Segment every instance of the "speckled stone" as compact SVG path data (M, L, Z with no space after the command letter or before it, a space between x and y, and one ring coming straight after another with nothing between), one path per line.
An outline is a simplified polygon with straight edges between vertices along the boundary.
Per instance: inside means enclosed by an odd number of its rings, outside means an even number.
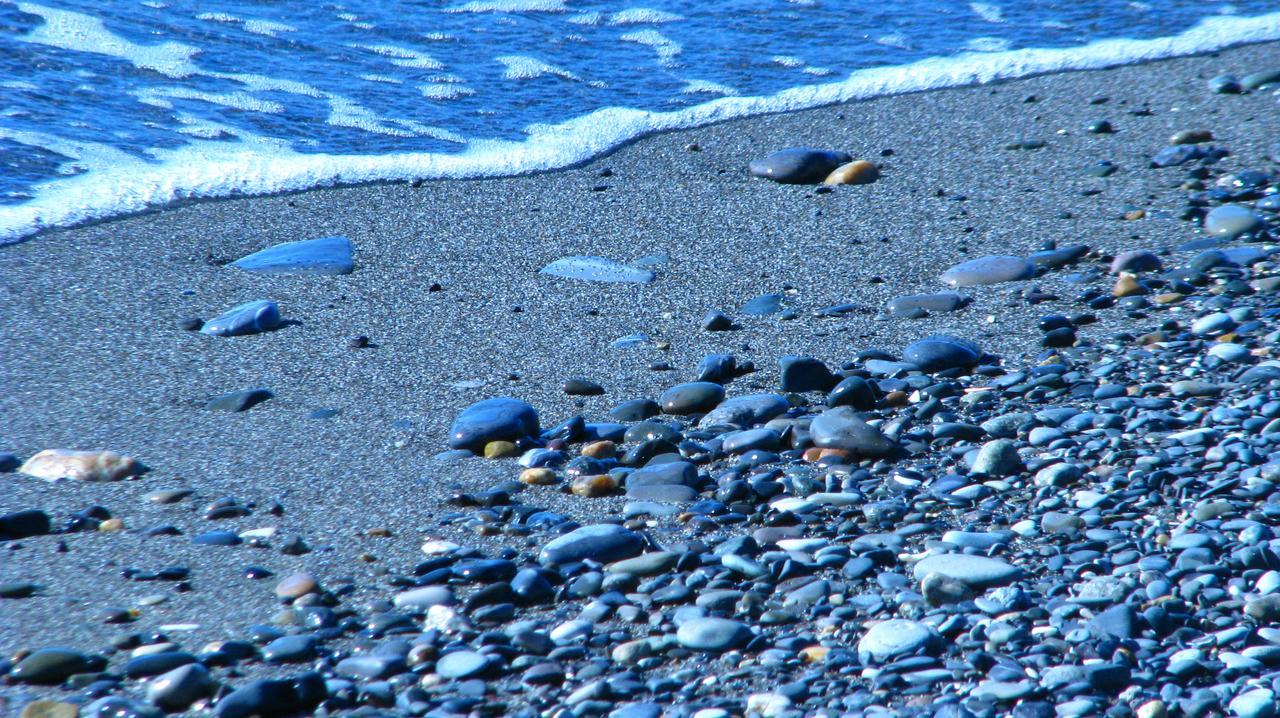
M276 244L232 262L231 266L247 271L262 274L313 275L342 275L351 273L354 267L352 243L344 237L333 236Z
M61 449L49 449L40 452L28 459L19 469L20 473L51 481L66 479L90 482L116 481L141 474L144 468L138 461L111 451L81 451Z
M912 655L938 641L936 634L929 628L921 623L904 619L893 619L874 624L859 641L857 649L860 659L865 663L884 663L898 658Z

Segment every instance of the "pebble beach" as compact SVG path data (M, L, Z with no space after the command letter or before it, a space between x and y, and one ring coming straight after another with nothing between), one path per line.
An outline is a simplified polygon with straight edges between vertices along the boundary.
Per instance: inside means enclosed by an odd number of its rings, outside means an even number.
M1280 232L1280 43L1138 65L890 97L648 136L580 167L512 178L369 185L198 203L44 234L0 249L0 556L0 715L41 716L593 716L1275 716L1280 708L1280 361L1280 280L1274 239Z

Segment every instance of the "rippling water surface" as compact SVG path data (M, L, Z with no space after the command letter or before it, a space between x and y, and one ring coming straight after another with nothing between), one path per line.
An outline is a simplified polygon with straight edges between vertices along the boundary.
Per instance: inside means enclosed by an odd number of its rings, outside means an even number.
M581 161L638 135L744 115L805 107L858 97L1192 53L1241 42L1280 38L1280 16L1273 0L1129 2L1089 0L1073 3L931 0L909 3L833 2L826 0L604 3L573 0L364 1L349 3L294 0L74 0L36 3L0 1L0 241L12 241L44 228L145 209L185 198L280 191L343 182L406 178L494 175L553 168Z

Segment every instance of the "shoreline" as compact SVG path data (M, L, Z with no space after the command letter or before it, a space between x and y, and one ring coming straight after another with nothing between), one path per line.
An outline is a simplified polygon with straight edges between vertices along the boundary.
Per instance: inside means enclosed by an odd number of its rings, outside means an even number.
M286 152L269 155L207 143L200 146L197 162L160 172L150 163L130 160L131 167L94 171L82 181L52 182L52 210L47 198L0 209L0 245L18 243L56 229L31 229L54 224L64 229L178 207L189 199L235 199L240 186L254 186L252 197L278 196L289 192L356 187L382 181L493 179L573 169L607 156L644 137L772 114L800 111L877 98L978 86L1067 72L1087 72L1188 57L1280 40L1280 12L1250 17L1210 16L1178 35L1138 40L1111 38L1076 47L1019 49L994 52L967 51L948 57L929 57L902 65L862 68L840 81L792 87L770 95L723 97L683 109L663 111L607 106L527 134L524 140L476 139L461 153L405 153L359 156L312 155ZM169 164L196 145L163 155ZM573 136L576 146L568 149L559 137ZM1234 38L1223 46L1221 35Z
M1280 42L1198 56L879 98L797 112L747 118L643 138L574 169L505 178L368 185L212 201L47 233L0 250L0 325L10 350L0 353L2 450L26 458L45 448L110 449L137 458L152 469L138 480L104 484L52 483L7 473L0 514L39 507L61 524L73 513L99 504L124 521L125 531L69 533L25 538L0 567L0 581L31 581L43 587L35 597L1 602L0 651L62 643L97 650L125 634L189 622L200 627L170 635L190 648L239 636L280 608L271 587L298 569L353 589L343 600L364 605L391 597L390 577L413 573L424 539L439 537L484 550L533 553L546 537L478 535L471 510L448 503L457 492L482 492L519 474L513 460L440 462L449 424L467 404L494 396L515 396L536 406L547 428L578 412L603 421L611 407L692 379L702 356L728 351L760 368L730 385L730 396L776 390L779 356L810 355L837 369L873 347L897 354L910 342L938 332L973 340L1014 368L1034 364L1043 351L1036 323L1045 314L1081 311L1074 299L1087 287L1110 287L1111 277L1072 283L1069 275L1105 271L1103 256L1149 248L1173 265L1195 254L1177 249L1205 235L1182 218L1184 170L1146 167L1175 131L1208 128L1231 152L1221 171L1266 165L1280 127L1274 94L1214 95L1205 86L1211 76L1280 66ZM1030 254L1050 242L1091 245L1099 257L1034 279L963 290L974 302L961 311L912 320L877 316L894 296L946 290L937 278L950 265L983 255ZM880 181L827 193L750 178L746 163L788 145L839 148L883 165ZM334 277L269 277L240 272L224 263L275 243L337 234L355 243L355 273ZM563 255L598 255L625 263L665 253L652 285L608 285L547 277L536 270ZM221 338L180 330L176 322L260 298L276 299L289 326L258 336ZM520 499L587 524L619 517L625 498L583 499L546 487L530 487ZM1078 333L1101 347L1193 313L1176 308L1135 320L1112 308ZM191 537L206 530L276 528L271 549L192 546ZM241 414L204 411L209 396L256 387L269 388L275 397ZM174 564L192 568L191 591L121 578L124 567L154 570ZM743 316L742 303L764 292L784 292L798 319ZM224 496L255 504L248 517L205 520L202 508ZM166 597L123 627L101 622L103 608L133 607L154 594ZM602 383L604 396L566 397L561 383L578 375ZM742 328L708 333L699 324L711 310L726 311ZM195 492L177 505L157 505L144 498L156 490L181 488ZM58 690L2 684L0 697L62 696ZM279 546L296 535L316 549L302 556L282 555ZM641 331L653 341L632 349L611 349L612 341ZM574 609L553 604L533 614L554 622L574 617ZM813 311L846 302L858 309L835 319L813 317ZM1117 173L1100 179L1086 170L1103 159L1117 164ZM253 581L242 576L247 565L268 567L277 577ZM1084 128L1097 118L1111 121L1115 134L1090 134ZM147 537L142 530L175 525L184 535ZM1061 298L1036 304L1025 301L1034 288ZM291 673L259 664L245 668L253 676ZM320 407L341 409L328 421L306 418ZM1008 150L1006 144L1042 140L1042 149ZM354 350L348 342L362 334L375 346Z

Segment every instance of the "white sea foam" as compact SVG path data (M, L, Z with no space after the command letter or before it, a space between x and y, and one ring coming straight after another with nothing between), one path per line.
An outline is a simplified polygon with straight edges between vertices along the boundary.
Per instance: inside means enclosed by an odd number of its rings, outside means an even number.
M438 100L451 100L476 94L474 90L468 87L454 83L428 83L416 85L418 89L426 99Z
M169 108L173 106L169 99L190 99L235 109L273 114L282 114L285 110L284 106L277 102L261 99L244 92L218 93L205 92L182 87L157 87L136 90L132 93L142 103L154 106Z
M594 26L599 25L604 21L604 16L602 12L592 11L593 12L580 13L567 18L568 22L573 24Z
M261 19L246 19L244 22L244 29L248 32L270 37L277 37L282 33L297 32L297 28L291 25L285 23Z
M198 48L173 41L152 45L136 44L109 31L102 20L85 14L51 8L31 3L20 2L16 4L20 11L41 16L44 22L17 40L72 50L98 53L126 60L138 68L151 70L173 78L183 78L198 73L191 59L198 53Z
M985 21L991 23L1004 23L1003 10L1000 6L990 3L984 2L971 2L969 8L976 14Z
M609 23L613 25L648 24L664 24L684 20L682 16L664 11L646 8L629 8L612 14L609 19Z
M357 44L348 45L354 48L368 50L377 54L390 58L391 64L402 67L420 69L436 70L445 68L442 63L423 52L410 48L388 44Z
M533 79L544 76L553 76L576 81L580 79L578 76L568 71L533 57L518 55L507 55L493 58L505 66L504 78L515 80L524 80Z
M799 68L804 66L805 62L800 57L792 56L778 55L770 58L771 62L780 66L790 68Z
M682 49L680 45L654 29L645 29L622 34L619 39L626 42L632 42L651 47L657 54L661 65L671 67L674 63L674 58L681 53Z
M524 140L471 139L462 151L344 155L300 153L283 142L236 131L234 141L196 139L180 148L156 150L144 159L105 145L74 141L48 134L0 128L0 137L63 155L79 174L34 185L35 198L23 204L0 206L0 241L16 241L46 227L61 226L157 207L183 199L271 193L342 184L427 178L460 178L518 174L559 168L589 159L642 135L712 123L739 117L807 108L868 97L987 82L1065 70L1095 69L1166 57L1200 53L1236 44L1280 39L1280 12L1256 17L1218 16L1176 36L1143 40L1109 39L1074 48L1032 49L931 58L900 66L882 66L856 71L840 81L795 87L767 96L721 97L667 113L614 107L597 110L561 123L530 126ZM101 44L101 52L173 72L190 71L192 48L168 46L140 47L103 34L100 24L88 28L88 35L73 42L60 35L67 27L37 30L25 38L78 49L85 42ZM410 133L424 129L406 121L380 118L352 103L325 95L336 109L348 113L339 119L368 123L374 132L388 128ZM508 56L507 68L527 65L532 58ZM37 9L56 24L61 12L27 4Z
M681 90L681 94L711 94L725 96L736 95L737 91L730 87L723 84L705 80L687 80L685 85Z
M1000 53L1008 51L1010 47L1010 41L1005 38L984 36L970 39L964 45L965 49L975 52L990 53Z
M496 12L503 13L538 12L563 12L567 10L564 0L472 0L461 5L447 8L445 12L459 12L482 13Z

